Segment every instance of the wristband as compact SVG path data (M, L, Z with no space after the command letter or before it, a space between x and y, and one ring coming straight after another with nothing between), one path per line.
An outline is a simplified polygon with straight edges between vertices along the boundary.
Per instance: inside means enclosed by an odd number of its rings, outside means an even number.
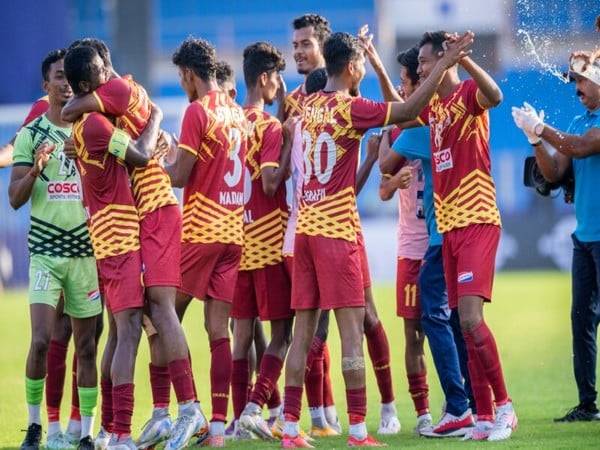
M117 158L121 160L125 160L125 158L129 142L131 138L126 132L120 129L114 129L113 133L109 142L108 148L108 152L113 155Z

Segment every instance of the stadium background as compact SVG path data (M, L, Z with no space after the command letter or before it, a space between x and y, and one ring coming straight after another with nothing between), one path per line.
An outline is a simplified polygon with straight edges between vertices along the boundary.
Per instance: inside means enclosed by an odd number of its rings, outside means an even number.
M301 81L291 56L291 20L306 11L320 12L329 19L334 30L355 31L366 22L376 34L376 41L394 81L398 81L395 53L414 44L426 29L473 30L477 35L474 51L477 61L492 71L504 92L504 102L491 112L491 148L499 203L505 228L498 258L498 267L512 269L555 268L566 270L570 264L570 233L573 228L572 206L564 205L559 195L554 201L540 197L522 186L522 161L530 151L525 139L512 123L510 108L526 99L543 108L552 123L564 129L581 108L572 87L543 70L525 45L523 30L529 31L542 62L565 69L570 51L576 48L590 48L599 38L593 35L593 21L598 11L598 0L565 1L561 0L356 0L253 1L159 0L61 0L45 1L24 0L3 2L1 9L4 25L0 30L0 51L5 60L0 74L0 141L6 142L13 136L31 103L41 95L39 62L50 49L67 46L74 39L86 36L96 36L105 40L112 48L115 65L120 73L131 73L148 88L154 99L165 111L165 129L178 133L181 114L186 104L170 56L178 44L189 34L206 38L216 45L220 57L231 63L236 71L239 103L244 99L244 88L241 73L241 54L246 45L257 40L269 40L285 52L288 65L284 75L290 91ZM374 280L393 280L393 263L396 201L382 203L377 196L378 176L374 172L359 199ZM26 283L27 269L26 235L28 227L28 211L24 208L16 213L11 210L6 193L10 170L2 170L0 176L0 278L4 286L21 286ZM372 98L381 98L374 73L369 72L362 86L362 95Z

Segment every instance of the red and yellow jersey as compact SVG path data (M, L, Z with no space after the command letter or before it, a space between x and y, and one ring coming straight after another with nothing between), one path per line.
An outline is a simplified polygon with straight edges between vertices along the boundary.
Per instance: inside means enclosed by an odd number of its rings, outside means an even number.
M303 91L304 85L302 84L297 87L289 94L286 96L284 106L284 115L286 119L290 117L298 116L302 116L302 109L305 99L309 96Z
M106 117L99 113L90 113L83 116L73 125L73 137L78 157L77 161L83 189L83 201L88 217L88 225L96 260L123 254L139 249L139 219L130 187L130 182L126 164L108 152L109 143L115 132L116 128Z
M491 164L489 150L489 114L477 101L477 84L470 79L460 83L450 95L442 99L436 93L419 118L420 123L428 124L430 128L435 209L438 231L442 233L473 224L502 224L496 202L495 186L491 174Z
M355 243L359 224L356 203L355 186L361 138L368 129L386 125L389 118L391 104L374 102L360 97L356 98L340 92L320 92L311 95L304 101L302 120L302 131L305 172L296 233L308 235L344 239Z
M247 143L245 184L244 231L244 244L240 270L253 270L280 263L283 259L282 252L283 240L288 213L287 208L285 183L281 183L275 195L271 197L264 193L262 181L262 169L266 167L279 167L279 162L283 138L282 126L276 118L258 108L249 107L244 109L249 128Z
M49 108L49 99L47 95L40 98L33 103L29 112L25 118L21 127L23 127L35 119L39 117L47 112Z
M208 92L204 97L191 103L185 111L179 145L181 149L194 155L197 159L184 192L183 232L182 241L192 243L224 243L243 244L244 166L246 147L247 123L242 108L238 105L225 93L216 90Z
M133 139L137 139L143 131L147 124L151 113L151 102L144 88L134 81L132 77L127 75L121 78L113 78L96 90L94 95L102 112L115 117L117 127L127 132ZM139 214L142 219L149 213L161 207L178 204L172 190L169 177L159 163L159 155L153 155L146 167L132 169L131 177L133 192Z

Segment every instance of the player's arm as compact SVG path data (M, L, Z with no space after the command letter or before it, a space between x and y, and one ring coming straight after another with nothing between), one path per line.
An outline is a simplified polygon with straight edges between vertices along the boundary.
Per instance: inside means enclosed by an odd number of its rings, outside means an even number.
M364 25L360 30L358 36L365 53L369 60L377 76L383 97L385 101L393 101L402 102L404 101L395 88L373 43L373 35L369 33L368 25Z
M386 201L391 199L397 189L407 189L410 185L412 181L413 172L411 167L405 165L392 176L387 174L383 176L380 184L379 193L381 200Z
M93 93L80 96L73 96L62 109L61 114L61 120L68 122L74 122L85 113L96 112L103 112L101 107Z
M261 165L261 173L263 192L270 197L274 196L282 182L284 182L287 176L290 163L291 151L295 129L298 118L290 118L283 123L283 140L281 144L277 143L281 148L278 162L274 164L268 162Z
M14 144L16 136L14 136L11 140L0 148L0 168L2 168L10 166L13 158Z
M459 63L475 82L477 86L476 99L480 106L484 109L489 109L497 106L503 101L503 93L492 77L483 69L469 57L465 57L459 61Z
M386 174L394 173L397 167L404 165L406 159L402 156L392 150L390 143L390 134L389 130L383 131L379 146L378 152L379 160L379 165L381 173Z
M592 128L582 135L577 135L564 133L546 124L543 124L543 130L541 134L535 133L547 142L562 154L568 157L577 159L586 157L600 153L600 128Z
M282 124L286 120L285 113L285 106L287 94L287 87L283 78L280 73L279 78L279 83L280 83L278 91L277 90L276 100L278 104L278 108L276 116Z
M545 146L543 142L541 142L533 146L535 150L535 158L541 173L546 180L552 183L561 181L571 164L571 158L556 151L552 152Z
M33 162L16 162L11 171L11 177L9 187L9 201L12 208L18 209L29 201L35 181L46 166L50 158L50 154L56 147L47 143L43 143L36 151Z
M186 186L190 177L193 168L196 163L197 159L196 155L185 150L186 149L179 148L175 162L166 166L165 169L170 178L172 187L181 188Z
M366 183L374 165L377 162L379 145L382 136L378 134L372 134L367 141L367 154L364 162L359 167L356 178L356 195L359 194Z
M448 42L443 55L438 61L429 76L425 79L414 93L403 103L392 101L388 123L401 123L415 120L431 99L436 91L447 70L456 64L463 58L467 56L472 52L469 49L473 42L474 36L473 32L468 31L452 42Z

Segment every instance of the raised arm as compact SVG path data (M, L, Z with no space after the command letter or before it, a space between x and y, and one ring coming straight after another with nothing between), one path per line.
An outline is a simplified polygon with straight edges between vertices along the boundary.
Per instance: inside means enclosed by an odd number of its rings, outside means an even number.
M475 82L478 88L476 95L478 103L482 108L487 109L497 106L502 102L503 98L502 92L497 84L490 75L469 57L464 57L459 63Z
M374 165L377 161L378 157L379 144L382 136L378 134L372 134L367 141L367 154L365 159L359 168L356 178L356 194L359 194L366 183Z
M62 121L70 122L74 122L85 113L96 112L103 112L99 103L93 93L92 93L81 96L73 96L62 109L61 114Z
M571 163L571 158L555 151L551 152L542 141L534 146L536 162L544 178L549 182L553 183L562 180Z
M397 189L406 189L411 185L413 174L412 168L408 166L404 166L392 176L388 175L383 176L380 184L379 193L381 200L386 201L391 199Z

